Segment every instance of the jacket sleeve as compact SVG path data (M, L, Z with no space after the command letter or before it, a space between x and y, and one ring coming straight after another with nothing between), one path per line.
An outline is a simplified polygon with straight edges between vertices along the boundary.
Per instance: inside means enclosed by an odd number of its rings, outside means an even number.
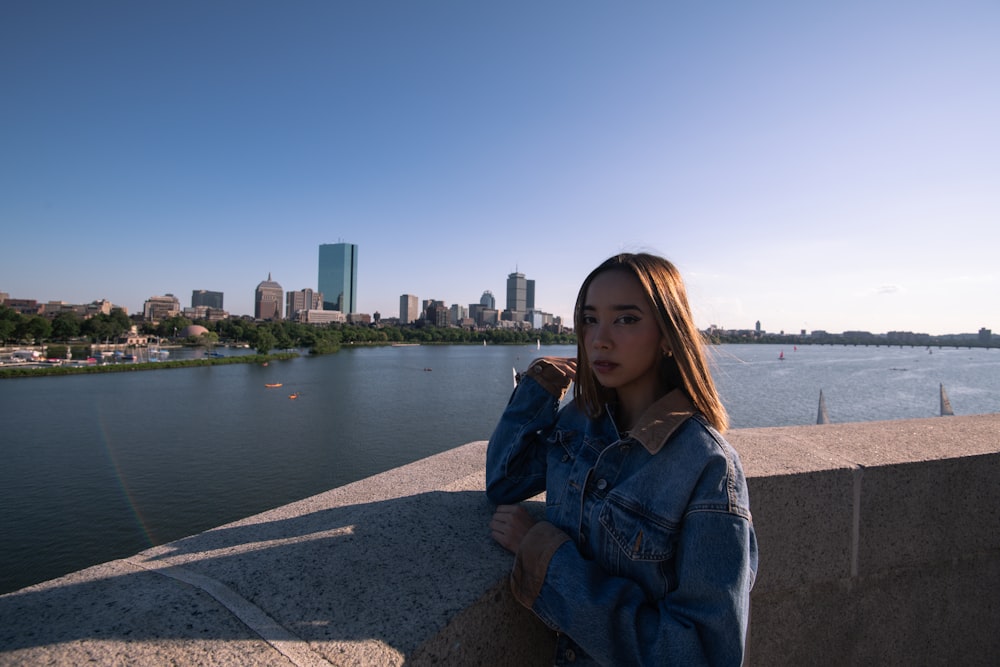
M489 441L486 465L486 489L488 498L495 504L510 504L532 497L545 489L547 441L558 419L559 402L572 378L559 366L539 360L532 364L522 376Z
M743 658L751 590L757 562L756 541L749 519L722 511L699 511L690 513L675 556L677 587L660 600L651 601L632 579L612 576L595 563L582 557L575 544L549 523L539 522L527 535L518 552L512 582L515 597L550 626L567 634L600 663L620 665L741 665Z

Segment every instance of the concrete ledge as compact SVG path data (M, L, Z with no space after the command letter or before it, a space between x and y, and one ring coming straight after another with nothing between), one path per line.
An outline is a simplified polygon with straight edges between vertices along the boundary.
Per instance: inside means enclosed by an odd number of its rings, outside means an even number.
M485 443L477 442L229 525L0 597L0 665L44 664L357 665L441 664L550 665L553 635L511 598L506 581L512 557L489 539L487 526L492 510L483 493ZM729 437L744 459L761 551L760 572L754 591L748 665L938 664L993 665L1000 652L1000 458L1000 415L732 431Z
M0 597L0 664L161 664L328 665L471 664L490 656L490 664L531 665L550 635L544 627L512 599L505 582L512 560L487 534L492 509L484 495L485 442L478 442L219 528ZM500 656L494 650L506 632L515 638ZM526 646L527 653L508 649Z

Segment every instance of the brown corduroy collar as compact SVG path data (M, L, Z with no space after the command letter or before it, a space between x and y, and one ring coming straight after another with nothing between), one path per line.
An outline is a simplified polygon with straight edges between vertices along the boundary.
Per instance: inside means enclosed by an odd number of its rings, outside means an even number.
M694 406L688 397L680 389L674 389L650 406L642 415L638 421L636 427L629 432L630 436L640 442L651 455L655 455L664 445L674 431L688 419L696 413Z

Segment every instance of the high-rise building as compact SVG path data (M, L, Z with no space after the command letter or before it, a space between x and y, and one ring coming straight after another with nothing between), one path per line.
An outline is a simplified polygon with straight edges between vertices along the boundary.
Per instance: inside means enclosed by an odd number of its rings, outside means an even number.
M507 303L503 320L524 321L535 308L535 281L526 279L524 274L516 272L509 274L507 281Z
M507 285L506 310L514 312L525 312L527 309L527 281L524 274L515 272L508 275Z
M357 312L357 283L358 249L356 244L339 243L335 244L320 244L319 249L318 278L318 291L324 295L323 310L337 310L346 314Z
M194 308L201 306L222 310L223 308L223 293L219 292L204 290L193 290L191 300L191 307Z
M301 311L312 310L322 310L322 293L313 291L312 289L306 288L299 291L291 291L286 294L286 311L285 318L289 320L296 319L296 314Z
M496 305L494 296L490 290L485 290L482 295L479 303L483 306L488 309L495 309Z
M278 320L282 319L282 313L281 309L284 298L284 294L281 285L271 279L271 274L269 273L267 280L258 284L255 293L255 311L254 313L255 319L264 320Z
M399 318L400 324L409 324L414 322L420 317L419 304L419 298L414 295L404 294L400 296L400 307Z
M425 319L429 324L439 327L444 327L448 326L450 313L448 308L443 301L437 300L429 300L425 302L425 307L424 311Z

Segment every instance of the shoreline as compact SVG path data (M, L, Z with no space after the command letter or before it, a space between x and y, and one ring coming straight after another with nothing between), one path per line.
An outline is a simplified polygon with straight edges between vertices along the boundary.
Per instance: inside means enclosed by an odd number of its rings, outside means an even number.
M270 354L257 354L182 360L132 363L123 363L83 366L25 367L21 365L9 368L0 366L0 379L105 373L146 371L164 369L224 365L238 363L261 363L285 360L299 357L299 353L291 352Z

